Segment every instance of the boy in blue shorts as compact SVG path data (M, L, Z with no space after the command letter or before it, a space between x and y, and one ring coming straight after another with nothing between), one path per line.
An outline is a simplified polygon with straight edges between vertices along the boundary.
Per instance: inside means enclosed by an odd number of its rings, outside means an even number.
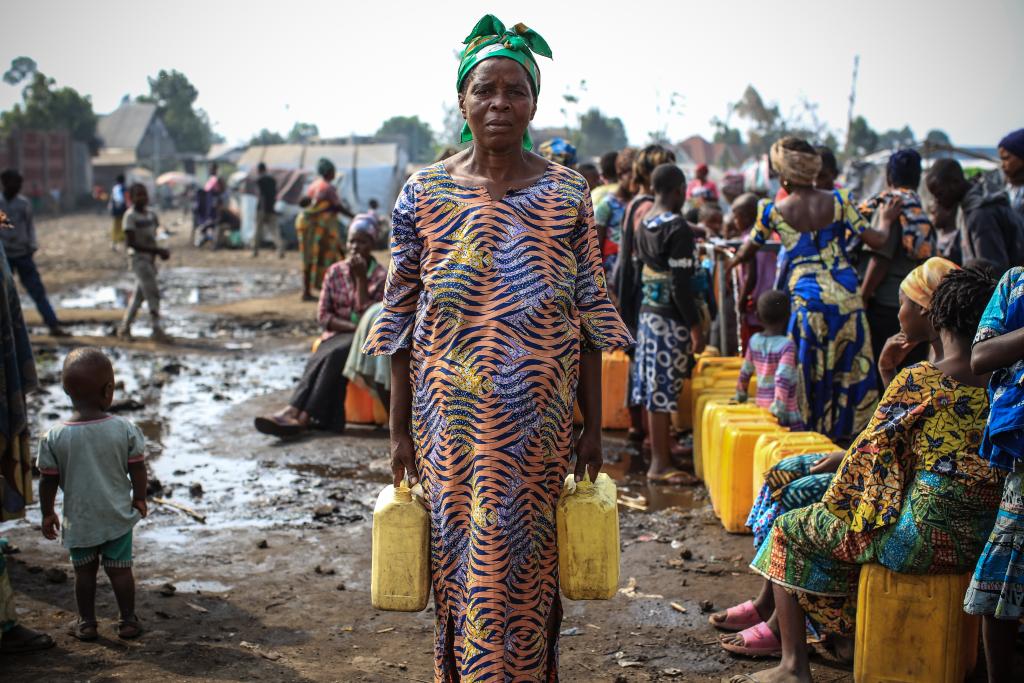
M109 359L99 349L86 347L72 350L65 360L62 375L63 388L71 399L73 408L71 419L49 430L39 445L38 466L42 476L39 487L42 515L42 534L49 539L55 539L60 529L64 547L69 549L75 572L75 588L79 617L70 627L70 635L82 640L93 640L98 637L95 604L98 568L101 562L110 581L120 612L118 636L124 639L137 638L142 630L135 612L135 587L132 569L132 530L136 523L147 515L146 493L147 474L143 458L144 436L131 421L106 413L112 403L115 383L113 368ZM64 492L62 521L53 510L58 487Z

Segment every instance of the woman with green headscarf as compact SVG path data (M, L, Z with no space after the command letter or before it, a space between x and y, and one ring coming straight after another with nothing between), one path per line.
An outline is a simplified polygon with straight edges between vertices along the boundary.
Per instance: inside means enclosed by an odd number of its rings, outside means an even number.
M312 289L320 289L326 269L340 259L345 236L341 234L341 226L338 216L339 212L353 218L351 210L343 203L333 182L336 172L334 164L328 158L321 158L317 165L318 178L310 185L303 200L303 210L296 219L296 229L303 262L303 301L315 301L316 297L312 293Z
M521 23L509 29L488 14L466 38L456 82L468 149L415 173L400 194L393 215L392 257L382 310L363 349L367 354L392 356L390 427L394 479L422 482L431 514L431 575L436 604L435 677L437 681L555 681L561 608L558 595L555 507L575 449L575 474L596 476L601 466L601 350L628 346L633 342L607 296L587 183L577 172L533 154L527 130L535 110L541 79L534 55L551 56L545 40ZM577 401L584 417L583 433L574 442L571 418Z

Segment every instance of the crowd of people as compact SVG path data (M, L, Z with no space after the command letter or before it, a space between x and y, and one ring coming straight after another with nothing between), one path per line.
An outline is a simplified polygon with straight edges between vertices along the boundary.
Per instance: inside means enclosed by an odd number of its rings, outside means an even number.
M703 164L689 183L670 147L625 148L581 163L571 143L557 137L532 150L529 128L541 87L537 56L552 57L546 40L522 24L509 28L487 14L465 39L455 83L468 146L413 174L400 193L392 216L390 265L380 264L372 254L384 224L374 211L354 215L338 196L333 163L321 159L296 224L303 261L303 300L318 298L319 339L287 407L254 420L257 431L286 438L311 428L344 431L346 385L358 377L388 408L394 480L422 485L431 512L431 578L436 603L435 674L436 680L556 680L560 621L554 510L567 474L595 477L601 466L601 352L628 348L630 435L652 485L693 485L692 454L671 424L697 353L745 353L735 398L765 407L784 427L821 433L845 450L789 458L771 468L749 518L757 550L751 568L765 579L758 597L709 617L730 653L781 657L778 666L735 681L809 681L807 642L820 643L839 658L851 657L858 575L866 563L913 575L974 572L963 609L982 616L989 680L1011 681L1011 650L1024 609L1024 204L1024 128L999 142L1005 184L966 176L958 161L938 158L927 169L914 149L896 150L888 160L884 191L859 198L839 186L835 154L792 136L773 143L768 160L779 185L767 193L745 192L733 176L719 188ZM115 386L110 361L94 348L69 353L62 380L76 412L45 435L38 451L44 536L62 535L74 563L79 615L70 633L84 641L97 637L94 606L98 566L104 565L119 605L121 638L137 637L130 530L146 513L142 434L129 422L107 414ZM6 171L3 181L3 379L4 515L18 514L33 497L23 395L36 380L10 272L17 271L49 327L60 330L32 262L35 240L29 209L18 201L19 178ZM119 332L126 337L144 299L156 337L163 337L156 264L170 254L159 245L144 185L112 192L115 243L124 236L137 286ZM5 651L52 646L51 638L19 626L0 553L0 623ZM255 254L264 236L282 245L273 228L273 180L261 164ZM53 508L57 488L64 490L63 525ZM584 426L575 433L572 413L578 405ZM86 460L68 455L74 449L96 454Z

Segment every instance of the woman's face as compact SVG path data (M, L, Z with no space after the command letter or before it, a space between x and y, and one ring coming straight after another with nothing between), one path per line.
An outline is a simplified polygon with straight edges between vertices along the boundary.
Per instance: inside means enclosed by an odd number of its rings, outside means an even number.
M355 253L361 255L365 260L369 260L370 255L373 247L373 243L369 235L362 230L353 232L348 236L347 247L349 253Z
M1004 175L1008 182L1019 184L1019 181L1024 181L1024 160L1001 146L998 150Z
M913 301L901 291L899 295L900 305L898 316L901 330L910 342L923 342L932 340L936 337L937 333L930 320L925 309Z
M476 142L484 147L501 149L519 145L536 111L536 105L529 77L525 69L514 60L503 58L491 58L479 63L467 77L468 81L459 99L461 113L467 121Z

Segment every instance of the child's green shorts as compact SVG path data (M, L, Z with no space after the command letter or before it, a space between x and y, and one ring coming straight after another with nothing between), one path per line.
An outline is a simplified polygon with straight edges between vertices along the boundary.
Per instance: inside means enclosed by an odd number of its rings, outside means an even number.
M102 556L102 563L103 567L123 568L132 567L132 530L121 536L97 546L70 549L70 556L73 566L80 567L89 564L96 560L98 556Z

